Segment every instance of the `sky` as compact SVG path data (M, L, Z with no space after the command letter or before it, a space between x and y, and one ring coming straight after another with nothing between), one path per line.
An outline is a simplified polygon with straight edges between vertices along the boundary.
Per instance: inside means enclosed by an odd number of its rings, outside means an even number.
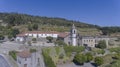
M79 21L84 22L90 24L98 25L103 26L120 26L120 0L0 0L0 12L14 12L27 14L40 16L55 17L66 18L64 19Z

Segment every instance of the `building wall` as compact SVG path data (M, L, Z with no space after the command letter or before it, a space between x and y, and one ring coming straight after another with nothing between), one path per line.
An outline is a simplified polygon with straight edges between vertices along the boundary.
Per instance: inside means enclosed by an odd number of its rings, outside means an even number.
M30 57L26 58L24 58L17 56L17 63L19 67L24 67L24 64L27 64L27 67L37 67L38 61L38 55L36 55L36 51L35 53L32 53Z
M22 42L26 39L23 37L16 37L16 41L18 42Z
M91 39L87 38L88 39L82 39L82 45L84 45L85 47L85 45L89 47L95 47L95 39Z
M31 64L31 57L25 58L24 58L17 56L17 62L19 67L24 67L24 64L27 64L27 67L32 67Z
M82 45L87 45L89 47L95 47L95 45L96 45L100 42L98 41L105 40L107 46L108 46L108 42L110 39L111 38L99 37L94 37L96 38L92 37L88 38L90 37L86 38L82 38Z
M26 33L25 35L35 38L38 38L36 37L41 38L45 38L49 36L54 37L52 38L57 38L58 36L58 34L36 34Z

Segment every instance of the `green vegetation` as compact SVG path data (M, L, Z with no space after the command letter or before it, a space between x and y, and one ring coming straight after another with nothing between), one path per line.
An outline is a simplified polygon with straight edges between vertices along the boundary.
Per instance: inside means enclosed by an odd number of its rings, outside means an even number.
M17 58L16 53L18 52L14 51L9 51L9 55L15 60L17 60Z
M109 48L109 51L112 52L120 53L120 47L117 47L113 48Z
M91 53L87 53L85 54L86 60L86 62L91 62L89 61L93 60L93 57Z
M37 50L35 49L30 49L31 54L32 53L37 52Z
M76 53L80 53L80 52L84 51L85 47L81 46L64 46L64 48L66 55L70 57L71 55L71 53L76 52Z
M42 50L42 53L44 58L45 66L48 67L56 67L56 66L53 61L52 58L51 58L46 50Z
M92 48L92 52L94 55L97 54L104 54L106 52L102 49L96 48Z
M53 37L49 36L45 38L47 39L50 43L52 43Z
M4 37L1 33L0 35L0 40L3 40L4 38Z
M86 60L86 58L84 54L76 54L73 60L74 63L78 64L83 65Z
M37 40L38 39L34 38L32 40L35 44Z
M97 48L104 49L107 47L106 42L107 41L102 40L100 41L99 42L96 46Z
M99 66L103 64L104 62L103 58L101 57L95 57L94 62L95 60L96 65Z
M67 46L67 45L64 41L60 40L56 40L58 41L55 41L55 45L62 46Z
M120 27L101 27L100 29L101 31L102 29L103 35L109 35L113 33L120 32Z

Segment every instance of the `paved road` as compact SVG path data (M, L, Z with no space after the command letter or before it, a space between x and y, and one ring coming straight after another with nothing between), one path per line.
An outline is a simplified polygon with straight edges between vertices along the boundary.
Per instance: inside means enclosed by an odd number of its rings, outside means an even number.
M8 63L3 56L0 55L0 67L11 67Z
M40 59L39 62L40 63L40 67L45 67L44 60L42 54L42 49L40 48L38 48L39 58Z

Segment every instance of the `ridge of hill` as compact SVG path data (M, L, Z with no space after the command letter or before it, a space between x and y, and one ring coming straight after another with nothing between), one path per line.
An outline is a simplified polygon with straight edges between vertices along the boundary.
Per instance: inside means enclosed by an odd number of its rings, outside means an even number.
M30 23L36 23L44 25L49 25L64 26L68 26L68 27L72 25L74 23L76 27L81 28L95 28L100 26L85 23L77 21L68 20L63 18L52 17L48 17L34 16L26 14L11 13L0 13L0 20L3 20L3 22L14 26L15 25L22 25Z

